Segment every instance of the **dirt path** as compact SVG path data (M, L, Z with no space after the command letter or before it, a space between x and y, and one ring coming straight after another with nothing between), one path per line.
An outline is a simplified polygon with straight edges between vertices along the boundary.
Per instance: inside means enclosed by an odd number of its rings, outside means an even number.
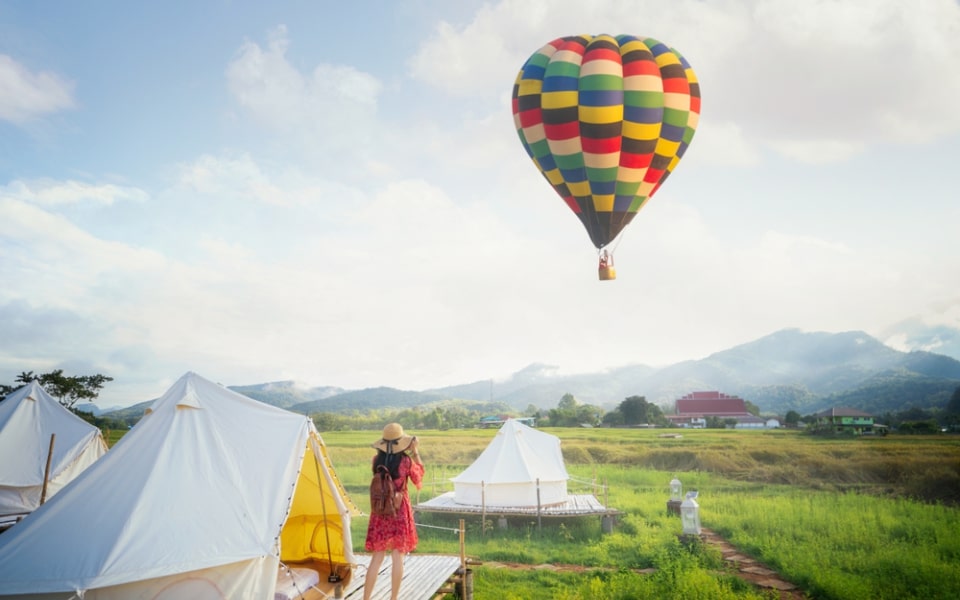
M725 562L735 571L737 576L760 589L775 591L781 600L806 600L807 596L793 584L781 578L776 572L755 560L741 553L728 542L709 529L703 528L701 538L707 543L719 549ZM575 572L579 573L599 570L595 567L587 567L576 565L556 564L531 565L527 564L484 561L483 566L494 568L505 568L521 570L546 570L560 572ZM635 571L642 574L654 572L656 569L642 569Z

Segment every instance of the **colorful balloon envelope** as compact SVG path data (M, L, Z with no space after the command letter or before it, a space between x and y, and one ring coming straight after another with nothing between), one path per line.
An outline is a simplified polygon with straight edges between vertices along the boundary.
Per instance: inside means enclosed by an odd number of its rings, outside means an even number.
M675 50L654 39L622 35L582 35L559 38L547 44L530 57L519 72L513 90L513 117L521 142L538 169L584 225L593 244L601 254L601 279L613 279L612 258L606 249L673 171L693 137L700 113L700 90L695 74L685 59ZM605 261L610 270L604 275Z

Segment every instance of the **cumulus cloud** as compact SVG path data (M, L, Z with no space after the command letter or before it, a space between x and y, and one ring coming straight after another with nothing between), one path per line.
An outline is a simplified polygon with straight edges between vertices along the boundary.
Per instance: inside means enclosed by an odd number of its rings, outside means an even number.
M226 70L228 87L236 100L253 118L267 126L286 133L305 129L311 136L319 132L329 135L343 134L351 127L361 126L375 117L378 97L382 86L375 77L349 66L326 64L317 64L310 73L302 73L287 59L287 52L290 46L285 26L280 26L271 32L266 47L250 41L243 44Z
M72 108L74 104L72 84L56 74L48 71L33 72L8 55L0 54L0 119L9 121L19 125L52 113Z
M88 203L104 206L109 206L121 201L144 202L150 197L144 190L130 186L121 186L113 184L92 184L73 180L59 181L47 179L28 181L16 180L0 188L0 197L9 197L41 206L52 207Z
M176 222L179 218L176 211L189 210L195 217L219 220L223 214L235 214L234 224L239 226L238 233L247 242L253 242L265 232L286 228L289 233L285 238L292 239L312 227L322 230L341 225L348 215L366 202L366 193L358 188L323 173L310 172L295 164L278 165L273 162L258 160L250 153L205 154L177 166L176 180L171 188L164 191L160 200L172 212L171 219ZM266 243L277 247L278 240L267 237Z
M391 83L388 106L379 79L356 68L301 56L282 26L262 41L243 43L222 72L233 103L228 135L176 155L175 166L143 164L141 173L161 173L151 184L119 185L71 175L91 168L78 161L43 179L14 181L0 187L0 280L17 283L0 289L0 327L7 335L35 331L54 342L59 329L76 342L0 351L0 371L45 370L81 355L121 385L146 379L158 393L187 368L231 385L289 378L349 387L384 385L421 389L510 373L534 361L556 364L569 371L592 371L632 362L660 364L702 356L788 326L830 330L866 329L894 321L940 299L956 299L954 236L950 236L949 180L936 170L953 145L923 149L923 168L905 178L888 152L844 169L794 163L844 161L876 143L905 143L931 134L909 123L927 118L949 129L953 116L928 89L921 100L897 89L879 95L881 40L890 36L884 10L914 33L931 24L929 38L897 34L895 49L928 57L949 91L955 40L941 33L954 9L938 0L916 4L916 15L879 1L862 23L866 3L769 3L753 0L650 2L641 0L598 2L506 0L482 4L465 23L439 22L409 62L409 79L377 72ZM653 35L679 48L692 61L704 86L704 118L681 168L628 228L617 249L618 281L597 282L595 252L579 221L543 180L521 148L510 116L509 95L516 69L539 45L561 34L623 30ZM957 310L946 307L938 323L956 323ZM943 28L929 23L933 11L942 10ZM911 82L927 75L923 70L901 75ZM839 10L837 25L821 15ZM792 159L771 161L770 150ZM207 111L190 117L215 120Z
M281 205L286 204L285 196L253 160L248 153L237 156L217 156L205 154L190 163L181 165L179 169L179 183L183 186L205 195L224 195L236 198L249 197L259 202Z
M0 247L4 247L5 259L0 266L0 273L4 280L17 282L16 288L7 288L0 297L9 294L40 298L54 306L69 307L81 306L96 298L100 276L108 281L120 271L135 273L152 264L156 269L162 262L161 256L154 252L100 239L74 224L64 217L36 205L0 195ZM49 293L54 289L58 290L56 294Z
M758 165L762 161L760 149L746 138L742 127L735 122L730 121L706 120L701 120L694 137L694 141L691 145L692 150L684 156L684 169L697 162L703 162L730 166L747 167Z
M704 89L705 120L712 111L740 123L750 137L794 158L810 162L842 160L875 143L919 143L960 131L960 118L951 100L960 93L960 78L950 74L960 72L960 4L947 0L937 0L908 4L892 0L881 2L863 0L848 2L746 2L750 11L747 34L703 57L698 72L708 71L715 90Z
M803 162L819 163L845 160L874 143L921 143L960 131L960 114L954 107L960 88L960 5L951 0L904 3L897 0L852 0L845 2L784 2L773 0L726 0L710 3L691 0L672 1L666 11L661 1L590 3L506 0L480 9L469 23L459 26L441 21L411 61L411 75L451 94L488 94L512 85L512 77L504 76L504 65L519 65L540 46L559 35L626 31L655 37L675 47L690 60L702 84L704 102L702 124L713 121L737 128L741 139Z

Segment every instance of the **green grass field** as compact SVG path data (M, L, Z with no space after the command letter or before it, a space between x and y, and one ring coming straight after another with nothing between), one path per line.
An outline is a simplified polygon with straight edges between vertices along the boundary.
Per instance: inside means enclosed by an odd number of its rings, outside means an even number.
M680 438L661 437L665 430L548 429L561 439L568 470L577 481L591 480L607 484L608 505L624 512L612 533L602 533L599 517L546 521L541 530L533 520L512 519L507 530L480 523L479 516L467 516L467 556L489 563L577 565L581 572L540 569L509 569L480 565L473 568L476 598L540 599L721 598L771 598L726 572L718 553L702 544L681 544L679 519L666 513L669 480L675 476L683 481L685 490L698 489L702 523L798 585L811 599L960 598L960 440L955 436L820 439L789 431L669 430ZM428 473L419 501L451 489L448 479L470 464L496 434L491 430L417 431ZM333 463L356 504L366 511L370 460L376 432L324 432ZM432 514L419 516L420 552L459 553L458 518ZM367 518L354 519L353 534L355 549L362 550Z

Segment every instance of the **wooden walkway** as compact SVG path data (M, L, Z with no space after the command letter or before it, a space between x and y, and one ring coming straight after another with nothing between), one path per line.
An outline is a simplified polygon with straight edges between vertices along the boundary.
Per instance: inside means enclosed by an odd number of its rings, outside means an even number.
M482 514L498 516L535 516L539 515L543 517L569 517L593 515L617 515L619 511L603 506L593 494L573 495L568 495L566 502L547 506L503 507L479 506L459 504L454 501L454 492L447 492L425 502L416 504L412 509L416 512L441 512L455 514Z
M450 555L409 554L404 557L404 571L399 600L430 600L461 567L460 556ZM364 583L370 559L370 555L357 555L358 567L354 571L352 579L343 592L343 598L347 600L362 600ZM392 561L389 553L382 562L371 600L389 600L391 591L391 573Z
M21 521L25 517L30 513L23 513L21 514L17 514L0 516L0 533L10 528Z

